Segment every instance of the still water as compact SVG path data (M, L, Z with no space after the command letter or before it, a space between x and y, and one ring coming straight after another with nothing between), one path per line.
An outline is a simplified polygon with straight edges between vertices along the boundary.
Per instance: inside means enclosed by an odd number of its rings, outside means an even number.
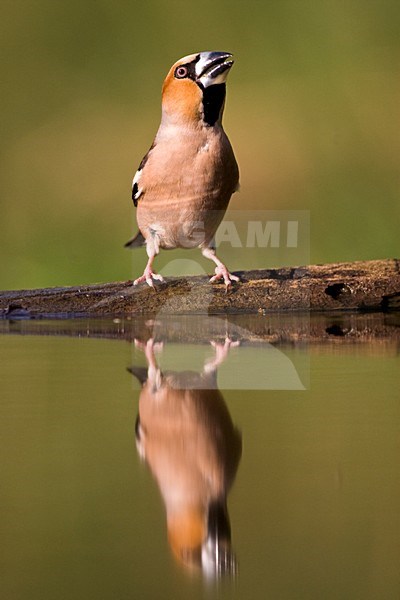
M310 336L288 336L274 344L256 337L239 321L229 335L208 335L210 320L183 327L175 320L171 335L136 336L131 323L117 322L2 323L0 341L1 556L0 596L8 600L89 600L235 598L246 600L395 599L400 598L400 397L399 340L384 336L366 340L319 339L311 322Z

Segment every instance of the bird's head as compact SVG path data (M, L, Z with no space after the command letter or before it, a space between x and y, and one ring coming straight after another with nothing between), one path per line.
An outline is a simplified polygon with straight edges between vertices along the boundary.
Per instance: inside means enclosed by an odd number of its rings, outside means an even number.
M167 515L168 525L168 535L170 546L176 558L188 567L201 563L201 550L202 544L206 538L206 523L204 509L200 506L182 506L178 512L174 512Z
M202 569L205 574L212 577L219 577L223 575L235 576L237 569L237 561L231 546L231 532L229 518L227 511L226 504L220 501L210 502L209 506L195 505L181 506L179 511L170 512L167 516L168 524L168 536L171 549L179 562L189 569Z
M226 79L233 64L232 55L226 52L217 52L203 52L183 57L172 66L163 84L162 97L163 122L169 124L192 123L196 124L201 123L210 127L221 122L226 92Z

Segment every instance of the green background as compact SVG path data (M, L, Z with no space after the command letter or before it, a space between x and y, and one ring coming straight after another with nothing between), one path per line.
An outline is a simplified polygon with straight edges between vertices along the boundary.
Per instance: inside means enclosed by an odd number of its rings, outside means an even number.
M311 261L321 262L398 256L400 134L399 130L399 44L400 3L390 0L223 2L206 1L197 3L163 1L3 0L1 14L1 153L0 288L36 287L131 278L142 270L145 257L143 250L131 253L122 247L134 230L134 212L130 199L131 180L139 162L151 143L159 123L161 82L172 63L183 55L203 50L233 51L236 62L229 79L225 124L241 168L241 193L233 196L232 209L310 210L311 220ZM158 267L181 255L175 252L160 256ZM265 266L277 266L265 253ZM209 262L192 255L209 271Z

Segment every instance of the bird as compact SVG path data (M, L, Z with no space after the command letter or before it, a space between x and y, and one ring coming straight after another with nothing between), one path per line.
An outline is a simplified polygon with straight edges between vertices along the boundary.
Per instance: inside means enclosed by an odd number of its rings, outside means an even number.
M215 262L215 273L209 282L223 280L227 290L240 278L229 272L226 266L216 255L214 236L227 208L232 194L239 189L239 170L231 144L223 128L222 123L226 92L226 79L234 63L231 52L201 52L183 57L170 68L162 86L162 113L161 122L151 147L140 163L132 182L132 199L137 211L138 233L124 245L130 248L146 246L148 260L142 276L138 277L133 283L137 285L143 282L154 288L154 281L163 281L162 275L153 271L153 262L160 249L191 248L200 248L203 256Z
M227 496L235 478L241 458L242 440L239 430L235 427L217 383L218 368L227 358L231 348L239 344L227 338L223 344L214 342L215 356L205 362L202 372L192 371L162 371L158 365L155 353L163 351L163 344L150 339L145 342L135 340L135 345L145 353L148 368L132 366L128 370L142 385L139 401L139 413L135 425L136 442L139 455L149 467L158 485L165 505L169 544L173 554L184 567L200 569L211 576L234 575L237 567L236 560L231 544L231 530L227 504Z

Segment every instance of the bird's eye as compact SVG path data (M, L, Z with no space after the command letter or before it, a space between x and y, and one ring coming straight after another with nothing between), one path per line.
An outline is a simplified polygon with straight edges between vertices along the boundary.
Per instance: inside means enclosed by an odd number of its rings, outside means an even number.
M180 66L176 68L175 73L175 77L178 78L184 78L188 75L188 71L187 67L184 66Z

